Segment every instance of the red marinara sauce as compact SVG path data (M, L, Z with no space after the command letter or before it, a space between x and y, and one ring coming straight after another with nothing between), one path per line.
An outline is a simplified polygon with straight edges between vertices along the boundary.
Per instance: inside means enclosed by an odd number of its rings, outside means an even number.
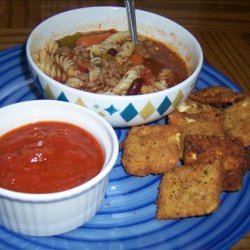
M104 152L99 143L94 136L85 130L69 123L49 121L44 121L25 125L13 130L1 136L0 137L0 187L16 191L28 193L51 193L66 190L79 185L91 179L99 173L104 163Z

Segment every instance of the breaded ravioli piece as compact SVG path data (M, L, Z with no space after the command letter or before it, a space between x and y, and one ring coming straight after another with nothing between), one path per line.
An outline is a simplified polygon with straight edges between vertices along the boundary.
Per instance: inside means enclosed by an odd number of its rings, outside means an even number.
M181 112L175 111L168 116L169 122L170 125L176 126L180 129L183 134L183 135L192 134L218 135L224 135L221 117L213 112L214 111L201 112L197 114L190 114L186 112Z
M227 192L234 192L239 191L242 187L244 179L245 173L247 172L243 169L245 168L240 168L240 169L228 171L225 173L223 175L222 192L226 191Z
M180 112L176 110L168 116L168 120L171 125L179 128L181 133L181 145L180 158L182 158L183 152L183 141L185 136L190 134L194 134L213 135L223 136L224 134L221 115L216 112L213 110L203 111L198 113L194 113Z
M229 88L221 86L212 86L207 88L201 89L195 92L192 92L189 97L194 100L200 102L200 103L209 104L216 107L222 107L220 108L226 107L244 98L247 95L244 93L236 92L232 90Z
M204 104L200 102L193 100L189 98L188 98L177 107L177 110L180 112L185 112L189 114L198 114L204 112L212 112L212 111L216 114L220 115L222 111L218 108L212 106L208 104Z
M250 171L250 150L247 148L245 148L244 159L245 159L245 163L244 167L246 171Z
M177 167L164 174L159 187L159 192L157 202L157 206L156 219L174 219L192 217L205 215L214 212L219 206L220 202L221 180L220 161L215 161L211 163L191 165L185 165L181 167Z
M123 144L123 148L122 163L127 173L132 175L139 176L144 176L150 174L161 174L176 166L179 160L180 144L180 135L179 131L176 127L169 125L157 125L151 126L143 125L131 128Z
M246 146L250 145L250 96L246 96L245 98L225 109L224 110L222 115L223 119L223 127L225 134L232 136L241 138L243 141L245 146Z
M184 164L202 164L210 162L217 158L220 162L220 164L223 175L223 182L221 191L238 191L241 187L243 182L243 178L246 171L245 160L245 150L244 145L241 139L234 137L216 136L194 135L189 135L185 137L184 144Z

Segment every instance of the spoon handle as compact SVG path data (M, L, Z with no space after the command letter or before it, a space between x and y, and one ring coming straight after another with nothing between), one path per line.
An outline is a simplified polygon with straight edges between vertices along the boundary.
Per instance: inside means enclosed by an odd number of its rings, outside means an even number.
M125 0L125 2L127 13L128 23L131 36L132 41L135 45L136 44L138 43L137 30L136 24L135 7L134 0Z

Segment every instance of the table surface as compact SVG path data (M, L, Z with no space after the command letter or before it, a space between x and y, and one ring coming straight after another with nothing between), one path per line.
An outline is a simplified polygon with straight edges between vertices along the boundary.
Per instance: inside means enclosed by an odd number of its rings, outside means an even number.
M156 13L169 18L177 22L182 25L194 34L200 43L204 53L205 61L214 67L242 88L246 92L250 93L250 1L242 0L150 0L135 0L136 8ZM114 6L124 6L123 0L73 0L69 1L61 0L0 0L0 51L25 42L32 29L43 20L53 15L66 10L82 7L111 5ZM250 249L250 232L246 236L231 249L236 250Z

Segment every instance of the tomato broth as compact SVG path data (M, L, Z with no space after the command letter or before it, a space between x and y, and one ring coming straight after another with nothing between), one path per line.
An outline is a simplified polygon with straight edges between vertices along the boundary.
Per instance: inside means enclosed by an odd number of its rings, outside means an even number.
M32 54L33 59L39 68L46 74L55 80L70 87L89 92L101 94L126 95L135 95L146 94L161 91L176 85L189 77L189 70L185 59L171 47L166 44L147 36L138 34L139 41L137 45L132 44L129 31L109 30L87 32L78 32L74 34L63 37L57 41L53 40L48 41L42 49Z
M94 136L87 131L77 126L68 123L49 121L44 121L25 125L0 136L0 187L15 191L29 193L47 193L63 191L80 185L97 175L100 171L104 162L104 153L102 147Z

